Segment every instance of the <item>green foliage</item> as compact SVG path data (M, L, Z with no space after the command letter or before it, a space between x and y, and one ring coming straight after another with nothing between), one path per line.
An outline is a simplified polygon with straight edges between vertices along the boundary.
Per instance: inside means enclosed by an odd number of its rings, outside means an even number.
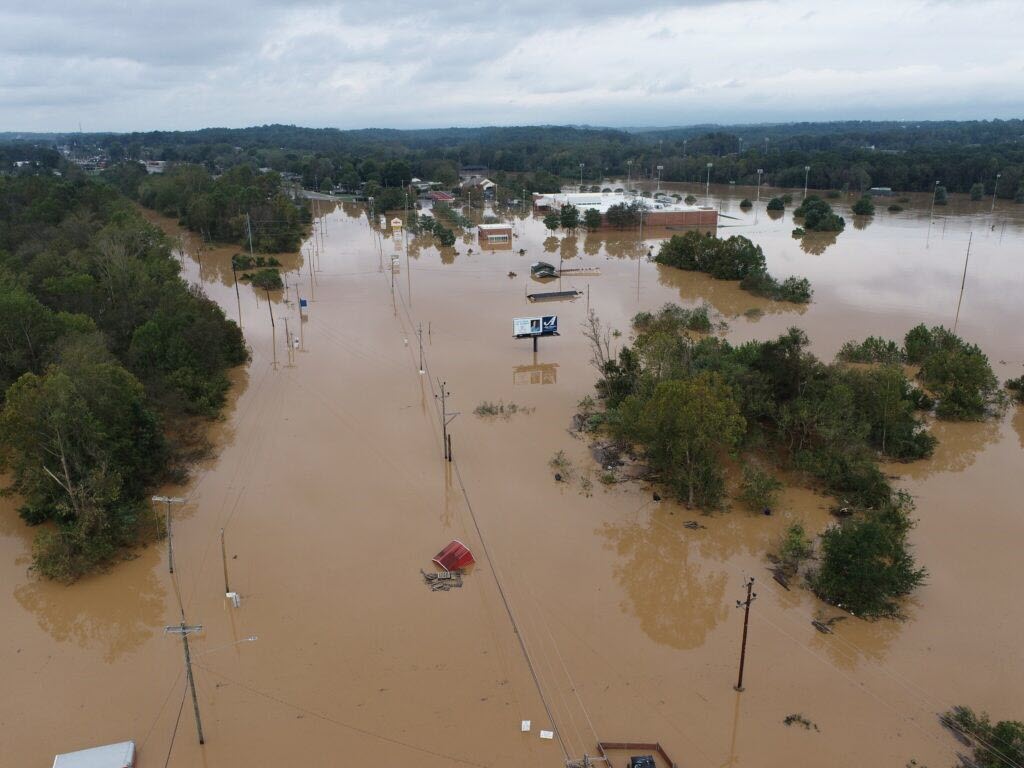
M580 218L579 209L571 204L567 204L562 206L559 212L559 222L561 227L565 229L575 229L579 226Z
M561 218L558 212L552 211L544 216L543 222L546 228L552 232L556 231L561 225Z
M795 574L801 563L813 554L813 546L802 523L798 522L789 525L784 533L776 555L783 570L790 575Z
M451 230L439 225L435 225L434 232L440 246L444 248L449 248L455 246L456 238L454 232Z
M50 521L56 528L41 534L33 551L41 574L68 580L104 563L138 535L138 526L150 518L139 511L147 488L165 476L179 444L166 442L161 423L174 433L185 414L216 415L227 388L226 369L248 359L241 332L213 302L181 280L167 239L109 186L90 180L68 181L52 178L0 179L0 249L14 254L0 271L0 383L5 391L0 444L16 491L24 496L23 515L31 523Z
M800 227L796 227L792 230L791 235L794 239L798 239L803 237L807 233L804 229Z
M740 280L752 273L765 272L765 258L762 250L745 237L735 235L725 240L692 229L682 235L675 235L661 244L656 260L659 263L687 270L704 272L717 279Z
M835 214L830 204L816 195L808 195L801 204L794 212L794 217L803 217L803 228L808 231L829 232L842 232L846 226L843 218Z
M665 305L655 314L645 311L637 314L632 321L633 328L648 337L657 334L679 334L686 330L701 333L709 333L712 329L712 322L709 314L713 311L709 304L705 303L695 309L687 309L670 303Z
M780 212L785 210L785 203L781 197L774 197L769 200L766 209L769 211L780 211Z
M697 201L697 197L691 194L689 194L684 198L684 202L688 205L694 205Z
M939 417L958 420L982 418L1000 403L998 383L987 358L977 345L967 343L942 326L928 328L922 324L910 330L905 337L905 351L907 362L920 364L918 378L937 398L936 413Z
M743 467L743 473L740 488L739 499L750 509L759 512L766 510L770 510L776 506L779 493L784 485L772 475L756 467L748 465Z
M618 437L643 446L648 461L670 488L690 505L696 504L705 509L714 508L720 505L724 492L724 480L720 465L720 454L734 449L743 435L745 423L731 388L716 374L701 373L688 380L663 381L658 384L649 398L632 395L622 403L615 429Z
M873 201L869 195L864 195L855 202L852 208L853 214L865 216L874 215L875 211L875 206Z
M600 228L603 222L603 218L601 214L598 210L589 207L584 213L583 222L585 227L590 230L594 230Z
M874 336L869 336L864 341L859 343L852 341L845 342L837 354L835 359L849 363L875 363L896 364L903 361L904 357L902 348L893 341Z
M1020 376L1006 381L1004 386L1011 394L1011 395L1016 402L1024 404L1024 376Z
M747 209L752 208L753 204L748 198L744 198L739 204L741 209Z
M473 226L473 221L461 213L445 203L438 202L433 205L432 211L438 216L443 217L456 226L466 229Z
M973 201L978 201L982 199L985 191L983 183L978 182L971 185L969 192L970 199Z
M278 173L256 173L248 166L236 166L215 179L203 166L182 164L174 166L164 173L147 176L133 188L122 188L123 192L139 201L142 205L177 219L185 226L216 242L248 243L250 232L254 249L263 252L297 251L310 219L308 208L296 205L284 192ZM107 174L112 181L123 181L123 173Z
M907 534L914 524L909 514L914 510L910 496L899 494L879 509L832 526L821 537L821 561L819 569L810 577L811 586L819 597L858 616L869 618L899 615L898 599L907 595L924 581L927 571L917 566L907 544Z
M1000 721L993 724L986 713L976 714L971 708L964 706L957 706L941 716L943 721L964 735L972 748L972 765L978 768L1016 768L1024 763L1024 723L1017 721Z
M935 205L948 205L948 193L945 186L940 185L935 187L933 199Z
M791 276L780 282L766 272L754 272L743 278L740 283L740 287L755 295L775 300L801 304L810 302L813 292L808 279Z
M283 288L283 282L277 269L261 269L250 277L252 286L261 290L278 290Z
M609 207L605 215L606 220L609 225L619 229L623 229L635 227L639 225L641 216L644 209L643 204L636 200L625 203L618 203Z

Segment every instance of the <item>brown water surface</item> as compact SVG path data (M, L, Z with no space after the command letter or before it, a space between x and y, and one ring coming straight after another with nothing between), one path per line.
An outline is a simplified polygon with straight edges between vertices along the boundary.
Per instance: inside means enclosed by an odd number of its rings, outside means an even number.
M265 295L232 280L229 248L207 248L163 219L159 224L182 240L183 273L241 322L254 355L250 367L239 371L227 417L212 430L218 451L184 487L161 489L189 499L174 511L175 581L169 575L162 543L70 588L37 581L26 574L32 532L16 519L16 499L0 499L0 571L5 585L0 646L6 695L0 703L0 764L43 767L59 752L132 737L140 746L140 768L164 765L184 691L181 642L162 630L182 617L205 628L191 640L207 744L200 748L186 699L169 765L559 765L607 740L657 740L684 766L903 766L912 758L934 767L953 764L956 745L934 714L960 702L1005 718L1023 719L1024 661L1015 574L1024 528L1024 424L1019 408L988 424L935 424L940 446L930 461L886 467L917 499L920 521L911 538L930 579L906 605L906 622L843 620L828 637L814 630L811 618L838 614L798 586L787 592L768 576L764 554L794 519L817 531L829 523L829 499L802 488L786 489L780 513L767 518L740 508L705 517L653 496L636 480L605 486L585 444L567 432L576 403L593 388L595 374L579 327L589 308L627 336L631 315L669 302L708 303L729 322L730 341L770 338L794 324L807 330L816 353L829 359L846 339L876 334L899 338L917 322L953 324L969 236L973 238L958 331L984 348L1001 379L1023 371L1024 215L1018 207L954 201L932 219L925 199L857 221L833 241L793 241L790 214L770 219L761 205L745 213L738 202L755 191L721 189L709 201L725 214L721 235L744 234L763 246L773 274L809 276L816 298L808 308L769 302L720 281L655 265L640 256L672 231L602 232L552 238L532 215L516 215L513 249L483 252L471 236L443 254L426 241L374 236L359 205L322 203L323 248L315 255L311 239L286 265L287 289ZM478 559L461 590L431 594L418 573L452 537L466 542ZM583 292L575 301L530 305L529 263L553 256L602 271L549 284ZM757 578L744 694L733 692L742 616L734 605L749 574ZM511 338L512 317L558 313L563 335L531 345ZM441 379L452 393L454 464L443 461L436 399ZM471 412L484 399L533 408L508 420L480 419ZM311 303L294 363L288 361L284 331L300 329L296 290ZM243 597L240 609L225 602L219 529L226 532L230 586ZM547 461L562 449L576 467L571 483L555 483ZM799 711L821 730L784 726L783 717ZM528 667L506 610L506 600L533 667ZM542 742L536 731L554 726L560 739ZM848 221L853 198L835 201ZM391 256L400 259L392 294ZM702 195L695 185L662 185ZM426 372L420 376L419 324Z

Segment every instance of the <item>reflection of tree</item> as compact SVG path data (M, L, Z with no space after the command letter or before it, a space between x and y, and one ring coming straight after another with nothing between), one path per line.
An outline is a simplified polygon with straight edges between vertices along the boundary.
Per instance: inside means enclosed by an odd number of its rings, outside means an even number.
M99 576L70 588L43 582L32 582L20 585L13 592L22 607L35 614L40 627L59 642L74 642L84 648L96 647L102 650L105 661L111 662L138 647L153 634L154 628L162 625L165 612L165 591L151 568L129 584L125 573L108 576ZM118 591L110 589L109 579L120 579Z
M585 237L583 248L584 252L588 255L596 255L600 252L601 244L601 238L596 233L588 232Z
M777 220L781 219L784 215L784 211L776 210L767 210L767 214L769 218L773 220Z
M545 252L553 253L559 250L559 239L553 235L551 235L544 240L543 245Z
M865 230L873 221L873 216L858 216L856 215L852 217L854 228L858 230Z
M577 255L577 240L576 236L569 236L562 239L559 248L560 258L563 260L569 260L573 258Z
M1012 424L1018 435L1019 441L1022 449L1024 449L1024 407L1017 407L1014 415L1012 419Z
M912 478L924 478L940 472L960 472L972 466L980 453L999 438L1000 425L998 420L990 419L985 421L953 422L936 420L930 426L931 433L939 440L932 458L897 466L894 471Z
M812 255L822 255L828 247L836 243L837 237L836 233L809 232L801 238L800 248L805 252Z
M617 258L636 258L640 251L639 243L636 236L631 236L609 237L606 241L605 246L605 250L608 255Z
M340 207L349 218L359 218L368 212L365 205L360 203L343 202Z
M679 518L668 518L660 509L651 514L646 523L608 523L598 530L620 557L613 567L613 573L627 594L627 604L623 607L637 617L641 629L655 642L680 649L696 648L704 643L708 633L727 616L728 608L724 595L727 578L725 572L702 574L700 561L694 550L690 532L682 530Z
M882 619L870 621L855 617L841 610L817 601L820 608L814 618L824 621L837 616L846 617L832 625L833 635L828 635L815 631L809 646L818 651L825 651L836 666L849 671L855 670L863 660L877 663L885 660L889 648L901 631L905 623L914 619L910 614L915 602L911 599L904 602L903 609L907 619Z
M760 309L763 314L791 313L801 314L807 311L808 305L773 301L755 296L739 288L738 282L718 280L702 273L683 270L673 267L657 264L659 285L678 289L680 298L684 303L699 303L706 300L720 313L728 317L737 317L753 307Z

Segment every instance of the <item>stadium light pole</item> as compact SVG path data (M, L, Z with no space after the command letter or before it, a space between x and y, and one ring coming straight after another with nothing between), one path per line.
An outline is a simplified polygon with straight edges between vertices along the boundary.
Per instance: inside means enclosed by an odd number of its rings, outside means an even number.
M580 192L582 192L583 184L583 174L585 163L579 163L580 173L580 187L579 185Z
M660 192L660 188L661 176L664 166L659 164L657 167L658 176L657 185L657 192Z
M709 195L710 175L713 164L711 161L706 164L707 171L706 190L705 201L706 206L709 201Z
M991 205L990 215L994 215L994 208L996 200L996 194L1001 173L997 173L995 179L993 190L992 200Z
M809 174L810 166L805 164L805 182L804 193L803 198L806 199L808 192L808 188Z

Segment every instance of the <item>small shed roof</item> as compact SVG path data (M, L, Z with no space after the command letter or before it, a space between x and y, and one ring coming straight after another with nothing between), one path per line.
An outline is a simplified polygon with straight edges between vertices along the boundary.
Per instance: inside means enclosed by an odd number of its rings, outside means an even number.
M57 755L54 760L52 768L131 768L135 762L135 745L133 740L119 743L108 745Z
M475 561L470 551L463 543L458 540L453 540L433 558L433 562L446 571L452 571L472 565Z

